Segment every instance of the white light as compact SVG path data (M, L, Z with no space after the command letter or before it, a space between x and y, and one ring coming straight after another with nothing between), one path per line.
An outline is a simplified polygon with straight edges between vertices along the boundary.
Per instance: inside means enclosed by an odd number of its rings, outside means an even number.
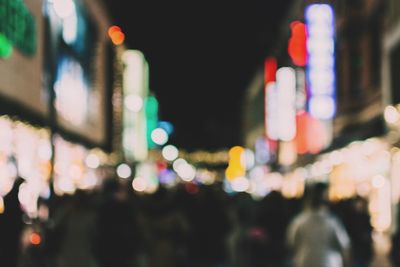
M377 175L373 177L372 182L373 187L378 189L383 187L385 184L385 177L384 177L381 175Z
M124 101L124 103L127 109L133 112L138 112L142 109L143 105L143 100L140 96L131 94L133 95L131 95L127 96Z
M40 144L39 143L38 151L38 155L40 159L46 161L46 160L50 160L52 155L52 149L50 143L47 141L42 140Z
M183 164L185 165L181 165L178 169L178 174L183 180L188 182L192 181L195 177L196 173L196 170L192 165L188 164Z
M306 20L314 23L318 22L321 23L325 23L332 24L333 22L333 11L331 7L329 5L325 4L313 4L309 6L308 6L306 10Z
M310 91L311 95L309 103L309 110L311 115L315 118L323 120L331 120L334 116L336 111L334 95L335 91L334 49L335 45L334 36L334 14L331 6L326 4L313 4L307 7L305 14L307 25L308 36L307 41L307 50L309 55L308 66L308 76L310 87Z
M65 59L60 63L59 70L59 76L54 86L56 94L56 109L63 118L77 125L82 125L86 121L88 114L88 108L89 90L85 81L84 72L82 66L77 62L71 59Z
M153 141L155 143L159 145L164 145L168 140L168 135L166 131L164 129L160 128L157 128L153 130L151 134L151 138Z
M334 151L329 155L329 159L330 163L332 166L342 164L344 160L344 156L342 152L338 151Z
M117 168L117 175L122 178L126 178L130 177L132 173L131 169L127 164L123 163L124 164L120 164Z
M74 193L76 189L71 179L65 178L64 177L57 180L57 187L62 193L66 193L70 194Z
M187 164L186 160L179 158L177 159L173 162L173 167L174 171L178 173L179 169L186 164Z
M277 140L279 136L279 117L278 112L279 108L278 97L278 92L277 87L275 82L272 82L267 84L265 89L266 95L267 115L267 119L266 128L268 137L273 140Z
M329 56L333 54L334 52L334 41L330 39L326 40L319 38L312 37L308 39L307 44L307 48L311 54L322 56ZM328 62L327 60L324 62Z
M40 197L44 198L45 199L49 199L51 195L51 191L49 186L50 185L46 184L42 186L40 193Z
M310 113L313 117L324 120L332 119L335 113L335 102L333 98L329 96L312 96L310 100Z
M136 177L132 182L132 186L135 191L142 192L146 190L147 184L145 179L141 177Z
M276 74L278 95L278 114L279 118L278 123L278 133L279 139L285 141L289 141L295 138L296 130L296 105L295 101L296 93L296 82L295 69L288 67L279 68Z
M249 149L245 149L245 151L242 155L243 159L242 159L244 162L242 164L247 167L245 168L248 170L253 168L255 164L255 155L253 151Z
M94 154L90 154L86 157L85 161L86 165L90 168L94 169L98 168L100 164L100 160L98 156Z
M64 19L70 16L74 13L75 9L75 5L73 1L71 0L54 0L53 3L54 10L59 17L63 19Z
M1 167L5 170L0 170L1 177L0 182L0 197L3 196L4 196L9 193L12 189L15 179L9 176L8 175L6 168Z
M74 8L72 14L63 20L63 25L62 34L64 41L68 44L72 44L76 41L77 37L78 29L78 20L77 16L76 11Z
M396 108L392 106L387 106L384 111L384 117L385 121L391 124L394 124L399 121L400 117L400 115Z
M254 168L250 171L249 175L251 180L262 180L264 176L264 168L262 166L258 166Z
M310 75L309 73L310 82L313 86L314 88L313 93L319 95L323 94L328 95L333 95L334 91L334 72L330 70L314 70L314 68L310 70Z
M171 145L166 145L162 150L162 155L165 159L169 161L173 161L178 157L179 153L178 149L175 146Z
M248 190L250 185L250 184L249 180L245 177L236 177L231 183L232 189L237 192L244 192Z

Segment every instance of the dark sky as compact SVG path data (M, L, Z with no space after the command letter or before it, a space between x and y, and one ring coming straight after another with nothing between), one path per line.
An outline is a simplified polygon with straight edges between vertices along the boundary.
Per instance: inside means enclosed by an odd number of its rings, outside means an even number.
M279 32L279 25L285 18L290 0L251 0L229 1L224 0L182 1L126 0L104 0L115 23L121 26L127 37L125 44L131 49L141 49L150 65L150 87L159 101L159 119L170 121L174 126L175 130L169 142L188 150L215 150L230 147L241 143L240 125L241 103L244 91L256 69L263 61Z

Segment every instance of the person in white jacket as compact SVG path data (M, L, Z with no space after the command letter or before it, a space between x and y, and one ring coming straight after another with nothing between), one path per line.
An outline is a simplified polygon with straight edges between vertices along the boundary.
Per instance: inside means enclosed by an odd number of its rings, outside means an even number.
M312 185L306 195L306 201L304 210L295 217L290 224L287 231L287 241L292 261L294 267L348 267L350 264L350 239L344 227L340 221L329 209L327 203L327 185L322 183L318 183Z

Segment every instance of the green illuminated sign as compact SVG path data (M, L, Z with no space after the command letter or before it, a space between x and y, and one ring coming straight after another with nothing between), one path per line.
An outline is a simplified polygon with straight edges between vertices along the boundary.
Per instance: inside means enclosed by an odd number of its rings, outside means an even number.
M153 130L157 128L158 116L158 103L157 99L153 96L149 96L146 100L145 104L146 124L147 129L146 133L148 146L149 149L152 149L156 147L156 145L153 141L151 137L151 134Z
M0 0L0 35L1 33L0 42L0 57L8 57L11 53L9 46L14 46L20 50L24 54L28 56L35 55L37 43L36 30L36 22L34 17L26 6L23 0Z
M3 58L7 58L11 56L12 50L12 45L9 41L4 35L0 33L0 57Z

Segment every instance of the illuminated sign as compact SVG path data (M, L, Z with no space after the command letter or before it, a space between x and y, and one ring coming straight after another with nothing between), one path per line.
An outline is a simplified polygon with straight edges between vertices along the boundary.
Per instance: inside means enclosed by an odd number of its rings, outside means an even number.
M8 57L11 53L12 49L12 45L16 46L23 54L30 56L35 54L37 45L37 41L36 22L33 16L25 4L22 0L2 0L0 3L0 57Z
M146 121L147 133L147 140L148 148L151 149L155 148L157 146L156 144L151 137L153 130L157 129L158 119L158 103L157 99L153 96L149 95L151 96L148 96L145 102Z
M277 76L277 85L278 99L277 103L278 107L278 136L280 140L287 141L293 140L295 136L296 132L296 105L295 101L296 95L296 77L294 69L289 67L285 67L278 69L276 76Z
M109 136L107 113L111 103L111 99L108 95L112 85L110 78L106 73L113 70L109 63L112 59L114 52L109 46L110 42L106 34L109 25L107 13L90 1L66 0L46 0L42 6L42 15L47 26L46 36L48 57L45 66L46 77L50 77L48 86L55 91L55 106L57 113L56 119L59 128L79 138L83 138L95 145L107 145Z
M290 28L291 26L291 38L289 39L288 52L294 64L298 66L305 66L307 61L307 50L306 46L307 34L306 25L298 21L294 21L296 22L291 23Z
M265 93L266 113L266 131L268 138L272 139L273 140L277 140L278 138L278 130L279 118L277 112L278 114L278 94L275 82L271 82L266 85Z
M265 60L264 71L264 82L266 85L270 82L275 82L276 80L277 62L275 58L271 57L270 57Z
M0 93L2 102L13 105L19 105L30 111L19 115L27 115L32 114L40 117L44 119L48 114L48 93L44 84L42 69L44 65L44 55L45 49L43 49L44 41L44 20L42 19L43 5L43 0L0 0ZM11 107L9 112L16 113L18 109Z
M303 68L296 68L296 108L297 112L302 112L306 110L307 100L306 81L305 72Z
M123 148L126 159L130 161L141 161L146 159L148 154L146 116L145 100L148 93L148 66L143 54L137 50L128 50L123 53L122 59L125 65L123 76L123 93L124 97L123 116Z
M55 105L57 110L62 117L69 122L75 125L82 125L88 122L89 104L88 106L89 98L89 90L84 71L81 65L73 59L69 57L65 57L60 60L58 68L56 83L55 82L54 88L56 95Z
M305 14L307 25L307 30L308 34L307 43L308 57L307 76L310 92L310 98L308 104L308 108L311 115L315 118L323 120L328 120L333 118L336 112L335 97L335 77L334 62L335 58L334 49L334 15L332 7L326 4L313 4L307 7Z
M273 119L270 115L270 111L276 109L273 107L269 107L274 105L274 100L270 101L270 99L274 97L274 91L272 91L270 97L268 91L271 86L271 90L276 90L274 89L276 78L277 65L277 61L275 57L270 57L265 60L264 71L264 82L265 86L264 93L264 122L265 132L266 136L272 138L270 135L274 136L273 132L276 131L273 129L269 130L269 120ZM273 123L271 127L275 127ZM271 133L268 132L271 131Z

